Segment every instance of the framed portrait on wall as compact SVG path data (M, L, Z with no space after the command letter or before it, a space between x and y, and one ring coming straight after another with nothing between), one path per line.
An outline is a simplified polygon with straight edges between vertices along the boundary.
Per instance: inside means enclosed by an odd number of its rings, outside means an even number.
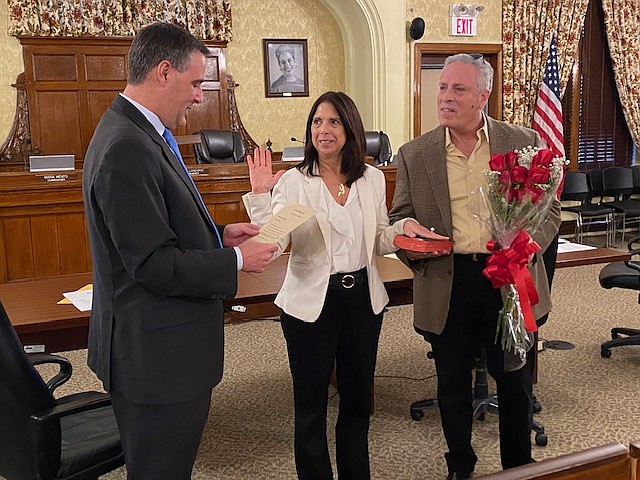
M263 52L265 83L265 97L300 97L309 96L308 66L307 39L263 39Z

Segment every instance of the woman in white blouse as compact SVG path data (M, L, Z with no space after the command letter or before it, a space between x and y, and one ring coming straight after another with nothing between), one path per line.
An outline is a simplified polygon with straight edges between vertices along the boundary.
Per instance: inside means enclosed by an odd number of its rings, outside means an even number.
M342 480L370 478L368 440L371 394L383 310L389 299L376 265L376 256L395 251L393 240L396 235L418 236L437 239L444 239L411 219L405 219L390 226L387 215L385 178L381 171L365 163L365 140L363 124L354 102L342 92L327 92L318 98L311 109L307 122L304 160L294 168L273 174L270 153L258 148L248 160L252 191L242 197L253 223L262 225L287 204L298 203L312 208L318 212L279 243L279 254L290 244L291 252L284 283L274 303L283 309L281 323L287 346L293 382L295 414L295 454L296 468L300 479L333 479L327 444L326 421L329 382L335 361L338 392L340 401L336 432L336 456L338 477Z

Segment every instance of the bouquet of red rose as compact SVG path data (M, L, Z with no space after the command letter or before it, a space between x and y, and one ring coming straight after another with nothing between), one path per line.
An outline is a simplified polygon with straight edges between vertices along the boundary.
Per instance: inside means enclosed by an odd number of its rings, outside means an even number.
M531 257L541 247L530 237L543 222L554 199L562 178L565 159L548 150L535 147L526 147L521 150L502 154L492 154L490 162L490 170L485 171L487 185L481 192L489 211L488 221L493 238L486 247L494 254L488 257L483 273L492 283L495 288L506 287L506 296L503 307L499 314L496 338L501 337L502 348L515 354L522 360L533 343L531 332L538 330L530 307L538 302L538 295L527 266Z

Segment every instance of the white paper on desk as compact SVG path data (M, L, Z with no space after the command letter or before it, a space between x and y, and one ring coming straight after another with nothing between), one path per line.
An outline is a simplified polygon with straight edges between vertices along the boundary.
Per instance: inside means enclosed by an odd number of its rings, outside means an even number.
M562 242L564 243L559 243L558 248L558 253L565 253L579 251L592 250L598 247L588 245L580 244L569 242Z
M259 242L269 243L275 243L281 238L292 231L310 218L315 215L316 210L299 204L288 204L283 208L264 225L261 228L260 233L252 238Z
M92 289L88 290L78 290L78 291L63 293L64 297L71 301L72 304L79 310L83 312L91 310L92 304Z

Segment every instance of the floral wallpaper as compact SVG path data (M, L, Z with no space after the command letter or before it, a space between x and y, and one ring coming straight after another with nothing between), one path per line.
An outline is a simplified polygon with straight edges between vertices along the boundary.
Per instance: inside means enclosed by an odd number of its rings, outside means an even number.
M9 7L9 34L17 36L23 35L46 36L133 36L137 30L150 23L157 21L173 22L186 28L199 38L207 40L231 41L231 8L228 0L152 0L144 2L125 0L115 1L97 0L93 1L75 0L7 0Z

